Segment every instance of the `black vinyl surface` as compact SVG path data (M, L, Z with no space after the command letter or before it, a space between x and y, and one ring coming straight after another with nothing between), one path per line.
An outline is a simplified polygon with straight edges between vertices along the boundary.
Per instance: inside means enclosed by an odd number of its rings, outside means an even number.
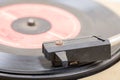
M14 48L9 46L1 45L0 46L0 73L1 79L10 80L8 79L15 80L19 80L23 79L28 80L34 80L38 79L43 80L58 80L65 79L80 78L85 76L80 76L80 73L85 71L82 70L88 69L94 65L99 65L95 63L88 65L80 67L59 68L55 68L51 67L51 63L47 60L45 59L43 54L41 51L41 49L28 49ZM92 0L0 0L0 6L2 7L13 4L28 3L46 4L58 7L64 9L73 14L78 18L81 23L82 27L82 31L81 32L78 36L77 38L81 37L94 35L96 36L100 36L106 38L108 38L116 34L120 33L120 21L119 16L118 16L114 13L105 7L97 3ZM113 53L120 47L116 46L112 51L113 51Z

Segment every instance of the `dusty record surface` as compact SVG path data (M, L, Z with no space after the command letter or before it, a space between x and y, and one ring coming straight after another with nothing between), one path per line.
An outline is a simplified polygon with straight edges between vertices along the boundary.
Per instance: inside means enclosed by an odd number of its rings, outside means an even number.
M120 80L120 62L119 62L110 68L104 71L90 77L85 78L83 79L79 79L82 80ZM120 16L120 0L95 0L98 2L107 7L117 14L118 15Z

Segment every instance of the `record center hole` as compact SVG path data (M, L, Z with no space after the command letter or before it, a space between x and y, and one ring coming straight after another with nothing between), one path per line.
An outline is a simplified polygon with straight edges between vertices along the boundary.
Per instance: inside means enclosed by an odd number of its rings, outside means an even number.
M27 20L29 21L27 22L28 26L33 27L35 27L36 23L35 25L35 20L31 18Z

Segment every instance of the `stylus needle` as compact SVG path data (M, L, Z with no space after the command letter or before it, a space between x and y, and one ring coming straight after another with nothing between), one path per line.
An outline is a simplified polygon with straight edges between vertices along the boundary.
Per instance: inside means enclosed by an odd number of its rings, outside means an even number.
M54 67L55 66L60 66L60 64L64 67L71 66L71 64L74 65L78 64L78 65L82 63L88 63L92 62L101 61L107 60L111 58L111 48L116 45L119 44L120 44L120 34L117 35L112 37L108 39L101 38L96 36L89 37L76 39L62 40L64 41L60 40L60 41L44 43L43 46L43 52L48 60L52 61Z

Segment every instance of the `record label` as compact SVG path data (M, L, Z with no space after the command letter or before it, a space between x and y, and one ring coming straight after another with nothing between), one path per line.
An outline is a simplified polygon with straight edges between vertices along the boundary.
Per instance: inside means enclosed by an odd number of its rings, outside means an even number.
M14 47L21 48L41 48L42 43L47 41L51 41L60 39L64 39L73 38L77 36L80 33L81 27L79 20L72 14L60 8L59 8L52 6L40 4L19 4L15 5L12 5L0 8L0 25L1 23L0 30L0 44L1 44ZM46 21L50 22L51 26L51 28L47 31L43 33L37 34L24 34L16 31L12 29L12 26L15 21L22 18L26 18L27 17L32 17L45 19Z

